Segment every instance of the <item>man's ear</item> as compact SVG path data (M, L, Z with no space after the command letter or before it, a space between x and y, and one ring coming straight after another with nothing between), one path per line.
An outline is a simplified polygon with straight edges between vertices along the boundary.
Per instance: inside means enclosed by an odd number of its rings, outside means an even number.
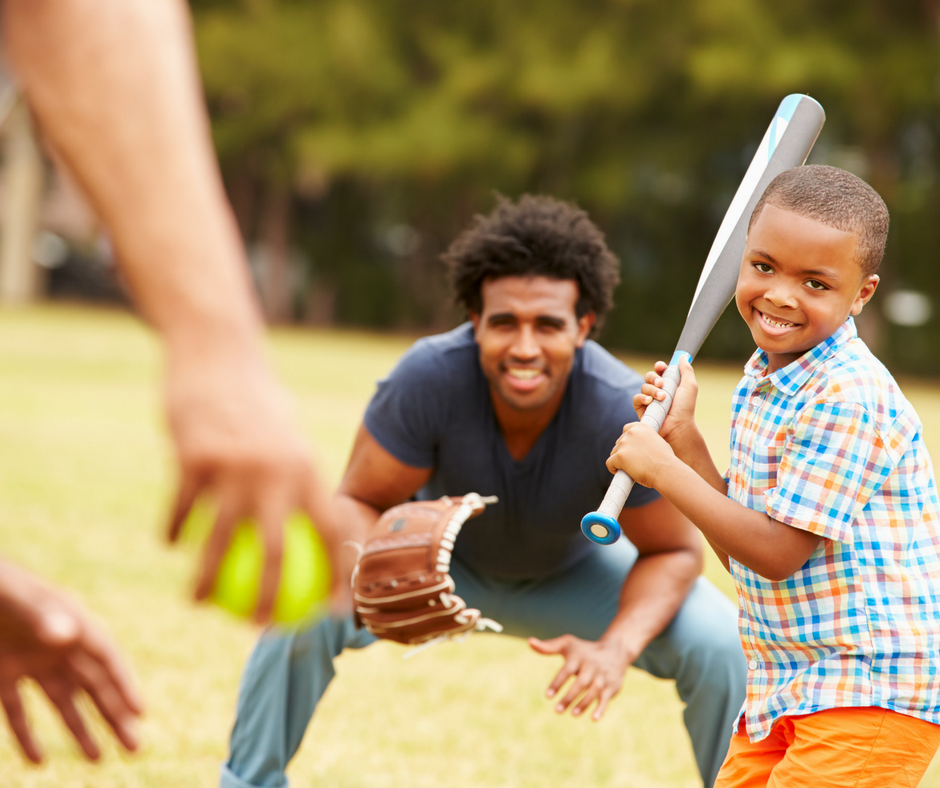
M588 337L596 322L596 314L593 310L578 318L578 333L576 341L576 347L582 347Z
M874 294L880 281L879 275L870 275L863 281L856 299L853 304L850 314L854 316L860 314L864 306L871 298Z
M474 328L474 332L475 338L478 334L480 322L480 314L468 309L468 314Z

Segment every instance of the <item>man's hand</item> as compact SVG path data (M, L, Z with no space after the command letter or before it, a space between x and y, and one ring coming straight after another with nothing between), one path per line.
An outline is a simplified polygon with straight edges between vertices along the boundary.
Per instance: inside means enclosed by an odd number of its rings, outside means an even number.
M192 349L174 354L171 348L168 373L167 410L179 461L180 481L169 529L169 539L175 542L195 501L205 494L217 505L216 523L207 541L195 592L196 598L205 598L212 590L219 567L239 522L250 518L256 523L263 541L265 561L255 616L260 623L270 619L280 579L284 521L293 511L306 511L323 539L333 568L339 566L340 540L332 522L329 493L315 469L309 449L295 426L290 398L272 374L260 354L250 352L251 344L207 349L195 354ZM342 573L334 571L334 581Z
M89 734L75 701L77 694L86 693L97 707L122 745L130 752L138 748L134 719L142 713L142 704L112 643L87 612L66 596L16 566L0 561L0 698L10 726L26 757L34 763L41 763L42 752L30 729L18 690L18 681L27 677L34 679L57 708L64 722L88 759L97 760L100 756L99 747Z
M538 653L548 655L559 655L565 658L565 663L546 690L546 697L554 698L570 678L574 680L566 694L556 703L555 710L560 714L564 714L573 703L572 716L581 716L594 702L598 703L591 718L596 721L601 719L610 700L619 693L626 671L633 661L623 648L608 641L586 641L568 634L554 639L543 641L536 638L529 638L529 645Z

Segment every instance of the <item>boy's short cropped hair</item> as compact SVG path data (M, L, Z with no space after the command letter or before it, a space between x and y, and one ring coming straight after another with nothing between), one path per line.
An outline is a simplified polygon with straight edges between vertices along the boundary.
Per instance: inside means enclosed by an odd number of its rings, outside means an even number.
M889 226L889 215L885 203L875 190L859 177L839 168L821 165L806 165L786 170L773 179L757 203L749 221L749 231L767 203L842 231L855 234L858 240L857 259L864 278L876 273L883 257Z
M456 301L470 312L478 313L482 310L481 287L484 279L512 276L540 276L576 282L580 291L575 313L579 318L593 310L596 316L595 330L600 327L604 316L613 306L613 292L620 280L618 259L608 248L603 234L583 210L574 205L545 196L535 196L526 194L515 203L500 195L493 212L485 216L476 216L472 225L458 236L441 257L449 267Z

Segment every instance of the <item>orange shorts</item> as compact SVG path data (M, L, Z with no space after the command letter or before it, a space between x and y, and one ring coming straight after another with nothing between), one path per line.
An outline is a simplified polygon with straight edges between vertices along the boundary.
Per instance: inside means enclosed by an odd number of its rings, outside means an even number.
M750 742L744 730L743 719L731 741L728 754L717 777L715 788L804 788L904 788L917 786L940 745L940 726L889 710L873 707L830 709L807 715L784 717L775 723L768 737L758 742Z

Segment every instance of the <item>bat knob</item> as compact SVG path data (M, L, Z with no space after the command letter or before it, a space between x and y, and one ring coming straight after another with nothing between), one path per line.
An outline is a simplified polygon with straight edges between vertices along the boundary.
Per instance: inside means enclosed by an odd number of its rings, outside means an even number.
M611 545L621 537L621 530L617 520L600 512L596 511L585 515L581 522L581 529L585 537L595 543L603 545Z

